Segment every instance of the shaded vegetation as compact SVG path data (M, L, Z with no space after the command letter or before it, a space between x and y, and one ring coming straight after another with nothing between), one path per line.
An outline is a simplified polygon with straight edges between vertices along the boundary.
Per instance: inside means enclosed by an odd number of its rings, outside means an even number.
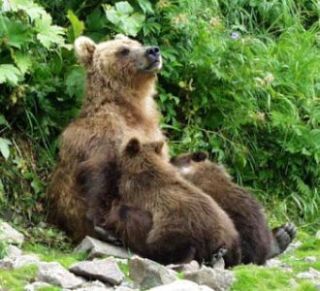
M163 115L162 125L170 140L172 153L195 150L207 150L213 158L226 164L237 181L253 189L254 193L282 219L290 217L302 224L315 228L319 227L320 183L320 102L319 3L314 0L286 0L280 1L254 0L220 1L216 0L102 1L97 0L47 1L11 0L11 7L2 6L0 17L0 208L2 216L17 223L32 224L43 220L45 213L45 185L56 158L58 147L57 137L65 125L76 115L83 96L84 71L76 63L71 46L75 38L83 33L98 41L108 39L120 32L135 37L145 43L160 45L164 59L164 69L159 78L158 102Z

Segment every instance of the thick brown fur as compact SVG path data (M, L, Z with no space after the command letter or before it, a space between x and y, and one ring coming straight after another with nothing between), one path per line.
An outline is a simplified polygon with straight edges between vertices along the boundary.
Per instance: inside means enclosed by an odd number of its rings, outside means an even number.
M223 166L217 164L207 159L207 154L202 151L197 153L180 155L171 159L172 164L176 166L184 177L212 197L231 218L240 236L242 256L242 262L246 263L264 264L267 259L275 255L270 253L270 249L274 240L273 236L268 228L265 216L262 207L258 201L253 197L243 188L233 183L230 176ZM286 248L293 238L290 241L285 247Z
M240 260L239 236L232 222L228 216L213 200L200 190L182 178L177 171L175 167L165 161L159 154L162 150L163 142L142 144L136 139L132 139L125 147L119 159L119 167L120 175L118 192L120 197L120 205L128 204L136 209L142 209L152 214L152 227L146 238L140 254L163 263L173 263L186 260L186 258L209 262L214 254L222 248L228 249L224 258L228 267L238 264ZM120 221L120 237L128 230L127 226ZM111 221L107 214L106 221ZM130 247L130 236L126 235L129 240Z
M77 178L80 163L88 163L93 170L100 154L103 150L104 156L104 161L116 162L120 145L131 137L136 136L144 142L164 140L164 137L159 127L159 115L153 97L155 91L156 73L161 67L161 56L156 63L151 61L146 53L148 47L144 47L138 42L124 37L96 44L91 39L84 37L79 37L75 43L75 50L79 60L85 67L87 75L86 90L86 96L79 116L67 126L61 137L59 160L53 173L47 193L49 200L49 220L65 229L71 235L74 240L78 240L92 233L92 222L86 218L88 208L84 198L79 195L83 183ZM113 194L105 187L105 199L106 209L110 208ZM165 160L168 154L164 146L162 155Z

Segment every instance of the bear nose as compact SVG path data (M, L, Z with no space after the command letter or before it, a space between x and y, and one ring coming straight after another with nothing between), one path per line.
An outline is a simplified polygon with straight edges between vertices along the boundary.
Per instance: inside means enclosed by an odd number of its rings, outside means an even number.
M160 54L160 50L159 47L155 46L151 47L150 47L146 49L146 55L152 58L152 59L156 59L159 58Z

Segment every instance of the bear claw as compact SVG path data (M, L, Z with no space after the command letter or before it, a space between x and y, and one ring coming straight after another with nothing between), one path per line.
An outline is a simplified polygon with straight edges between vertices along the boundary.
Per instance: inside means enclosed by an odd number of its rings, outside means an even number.
M278 255L284 252L295 237L297 232L296 226L292 223L287 223L283 225L272 230L273 240L268 257L268 259L269 259Z

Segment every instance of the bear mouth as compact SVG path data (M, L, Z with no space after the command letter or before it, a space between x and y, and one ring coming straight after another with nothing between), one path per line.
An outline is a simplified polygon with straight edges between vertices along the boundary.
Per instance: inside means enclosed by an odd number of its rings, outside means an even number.
M155 60L148 65L144 70L146 72L157 72L161 70L162 64L161 59L156 59L158 60Z

